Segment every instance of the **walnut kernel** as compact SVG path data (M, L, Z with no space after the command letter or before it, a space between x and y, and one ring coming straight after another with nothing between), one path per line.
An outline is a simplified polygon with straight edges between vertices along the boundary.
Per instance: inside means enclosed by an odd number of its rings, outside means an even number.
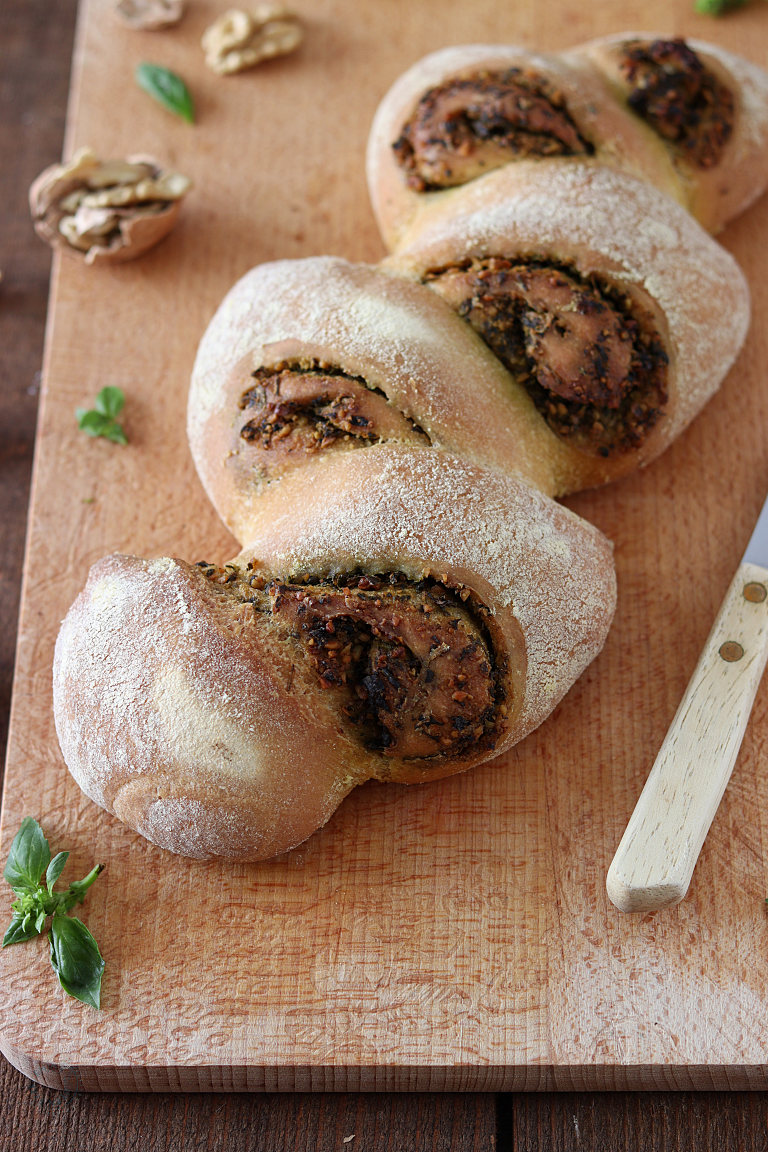
M68 163L51 166L39 176L30 189L30 205L35 231L52 247L83 253L86 263L125 261L137 257L160 241L172 228L177 218L181 199L191 186L191 181L180 173L164 172L152 158L139 156L121 160L100 161L91 149L83 148Z
M298 18L281 5L260 5L251 13L234 9L230 10L217 19L204 33L201 42L205 55L205 63L218 75L232 74L254 66L264 60L291 52L299 46L304 35Z

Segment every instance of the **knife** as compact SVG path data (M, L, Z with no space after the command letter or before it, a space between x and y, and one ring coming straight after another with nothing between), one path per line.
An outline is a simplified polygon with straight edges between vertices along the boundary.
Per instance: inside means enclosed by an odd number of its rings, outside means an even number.
M742 561L727 592L699 660L608 871L606 885L609 898L623 912L657 911L678 904L687 892L695 864L735 764L758 687L768 656L768 498L764 505Z

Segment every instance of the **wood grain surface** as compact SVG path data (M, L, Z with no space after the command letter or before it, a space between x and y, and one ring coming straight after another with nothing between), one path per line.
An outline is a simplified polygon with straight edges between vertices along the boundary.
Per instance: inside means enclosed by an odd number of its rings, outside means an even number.
M23 1152L67 1152L144 1149L148 1152L180 1152L202 1147L215 1152L328 1152L341 1148L353 1120L358 1149L401 1148L439 1152L494 1148L519 1152L639 1150L643 1152L752 1152L768 1148L768 1099L764 1093L604 1093L512 1095L499 1097L495 1146L494 1142L495 1096L199 1095L88 1094L51 1091L25 1078L0 1058L0 1148ZM5 278L1 292L0 322L3 386L0 396L0 522L3 562L0 572L0 666L3 671L0 723L3 735L7 721L26 510L47 291L49 257L28 226L24 190L34 174L60 154L76 0L10 0L2 9L0 52L4 100L0 106L0 149L10 162L0 167L0 232ZM465 1109L485 1105L482 1122L473 1125Z
M585 13L554 4L498 13L494 4L438 6L366 5L316 4L307 13L316 44L294 60L233 82L251 85L226 98L200 73L198 130L170 122L123 83L110 53L122 32L104 34L103 5L93 3L81 28L80 87L68 147L90 142L108 154L146 146L196 177L199 185L179 232L138 266L94 275L68 260L55 283L4 812L4 846L24 813L39 813L55 848L72 847L74 868L103 856L110 869L89 898L88 919L108 958L104 1013L88 1016L50 985L46 957L15 949L4 954L2 1029L6 1051L42 1079L74 1086L210 1086L226 1067L221 1087L270 1086L267 1066L308 1070L272 1080L273 1086L351 1087L760 1086L764 1083L764 787L759 774L767 699L761 690L739 762L685 902L675 911L637 919L612 911L604 892L605 869L681 694L767 488L763 328L759 323L723 391L682 441L644 476L571 502L616 541L621 608L607 649L550 721L504 763L424 789L363 789L310 844L272 865L225 870L172 859L139 841L83 800L62 769L49 716L49 666L55 628L93 559L112 548L224 559L229 542L200 494L183 443L183 397L194 345L211 310L233 277L258 260L326 251L369 260L379 254L358 165L375 99L401 69L429 48L464 39L503 39L553 47L638 24L711 37L765 65L765 25L759 8L717 25L691 17L687 6L595 4ZM108 382L128 392L130 450L83 441L73 429L72 410ZM722 236L750 277L758 320L768 304L760 277L767 208L761 203ZM206 4L154 56L188 74ZM213 163L233 120L242 128L242 91L260 112L221 170ZM251 182L244 188L236 169L248 161ZM338 91L353 78L356 101Z

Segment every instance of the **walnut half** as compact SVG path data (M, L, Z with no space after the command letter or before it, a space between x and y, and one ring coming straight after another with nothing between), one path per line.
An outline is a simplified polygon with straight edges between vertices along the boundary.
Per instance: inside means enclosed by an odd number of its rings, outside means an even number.
M164 172L152 157L133 156L125 160L100 161L91 149L83 148L77 152L70 162L49 167L32 184L29 195L32 218L36 233L53 247L81 254L87 264L128 261L141 255L160 241L175 224L182 199L192 182L180 173Z
M205 55L205 62L217 75L228 75L250 68L264 60L291 52L299 46L304 35L298 18L281 5L260 5L251 13L234 9L227 11L212 24L203 35L201 42Z
M125 24L134 29L147 30L156 30L167 27L179 22L183 14L184 8L184 0L119 0L114 9L115 15Z

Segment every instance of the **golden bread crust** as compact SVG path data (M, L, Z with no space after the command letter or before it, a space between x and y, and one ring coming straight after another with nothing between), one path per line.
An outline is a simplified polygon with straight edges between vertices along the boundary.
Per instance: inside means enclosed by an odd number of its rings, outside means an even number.
M686 203L712 229L744 206L765 184L768 81L756 68L694 43L712 72L739 91L733 133L722 165L699 179L629 107L616 66L617 39L555 57L484 45L447 49L424 59L398 81L377 112L367 157L375 211L394 254L378 269L328 257L261 265L234 285L210 323L196 356L188 407L189 444L204 487L243 551L225 568L114 555L98 563L62 626L53 667L56 727L67 766L86 794L162 848L199 858L265 859L291 848L324 824L350 789L369 779L412 784L451 775L505 752L542 722L603 646L616 605L611 543L549 497L611 480L648 463L680 433L719 385L740 350L749 320L749 294L737 265L680 206ZM452 77L446 107L481 72L501 109L539 138L539 156L503 164L456 187L416 193L421 171L408 184L391 148L424 93ZM495 143L460 171L441 139L423 169L449 181L499 159ZM400 152L411 163L413 132Z
M236 570L284 580L302 571L323 578L345 572L400 572L413 581L429 576L471 591L486 608L504 711L499 713L498 737L461 756L398 760L366 748L299 651L295 635L267 629L250 603L182 561L113 556L98 562L61 628L54 665L54 703L58 736L69 770L90 797L159 846L199 858L263 859L289 849L324 824L351 788L369 778L406 782L426 781L461 771L511 747L545 718L604 643L616 602L610 544L597 530L519 481L429 449L380 447L332 459L300 504L291 501L296 475L286 483L286 498L233 563Z
M733 94L735 107L733 129L719 162L710 168L693 167L672 150L670 155L682 188L681 201L706 229L717 234L728 222L747 208L764 190L768 182L768 76L763 69L717 45L694 39L686 41L702 62ZM637 33L603 38L581 46L573 55L588 61L603 74L618 99L625 103L629 88L617 64L622 46L630 40L651 41L662 38L652 33Z
M610 168L646 180L679 201L710 231L716 232L760 195L768 182L768 76L762 69L716 46L692 39L688 44L733 93L736 107L734 130L720 163L706 171L681 163L675 151L627 103L628 88L616 62L621 45L630 39L655 40L658 34L638 33L602 38L555 56L533 53L517 46L469 45L446 48L422 58L398 78L379 104L369 136L366 165L372 206L386 246L397 252L410 228L438 207L444 212L464 187L417 191L410 187L393 148L422 97L446 81L514 68L534 72L562 93L575 127L594 149L591 156L566 157L564 161ZM562 162L560 157L544 156L534 162L544 166ZM480 184L490 177L490 172L471 181ZM505 167L516 169L521 160L514 160Z
M544 492L554 492L552 458L557 459L560 448L523 389L512 387L509 376L483 342L431 290L402 278L329 256L262 265L247 273L227 295L203 336L194 367L188 403L188 432L192 454L205 489L225 523L241 542L249 539L251 521L262 514L293 467L315 470L326 456L349 451L343 441L314 455L296 452L275 471L271 465L276 452L260 453L240 433L250 413L239 407L257 369L285 362L324 361L385 394L389 405L423 431L431 446L521 477Z
M682 207L650 185L618 172L559 161L546 165L525 161L499 170L456 191L455 199L419 218L404 239L401 250L382 264L388 271L422 281L429 272L475 258L493 256L524 259L535 257L574 268L584 277L597 275L606 283L628 294L652 316L669 358L669 400L664 413L640 447L607 459L588 455L559 441L552 453L556 495L607 482L650 462L684 429L722 382L743 344L749 324L749 293L743 274L731 256L704 231Z

